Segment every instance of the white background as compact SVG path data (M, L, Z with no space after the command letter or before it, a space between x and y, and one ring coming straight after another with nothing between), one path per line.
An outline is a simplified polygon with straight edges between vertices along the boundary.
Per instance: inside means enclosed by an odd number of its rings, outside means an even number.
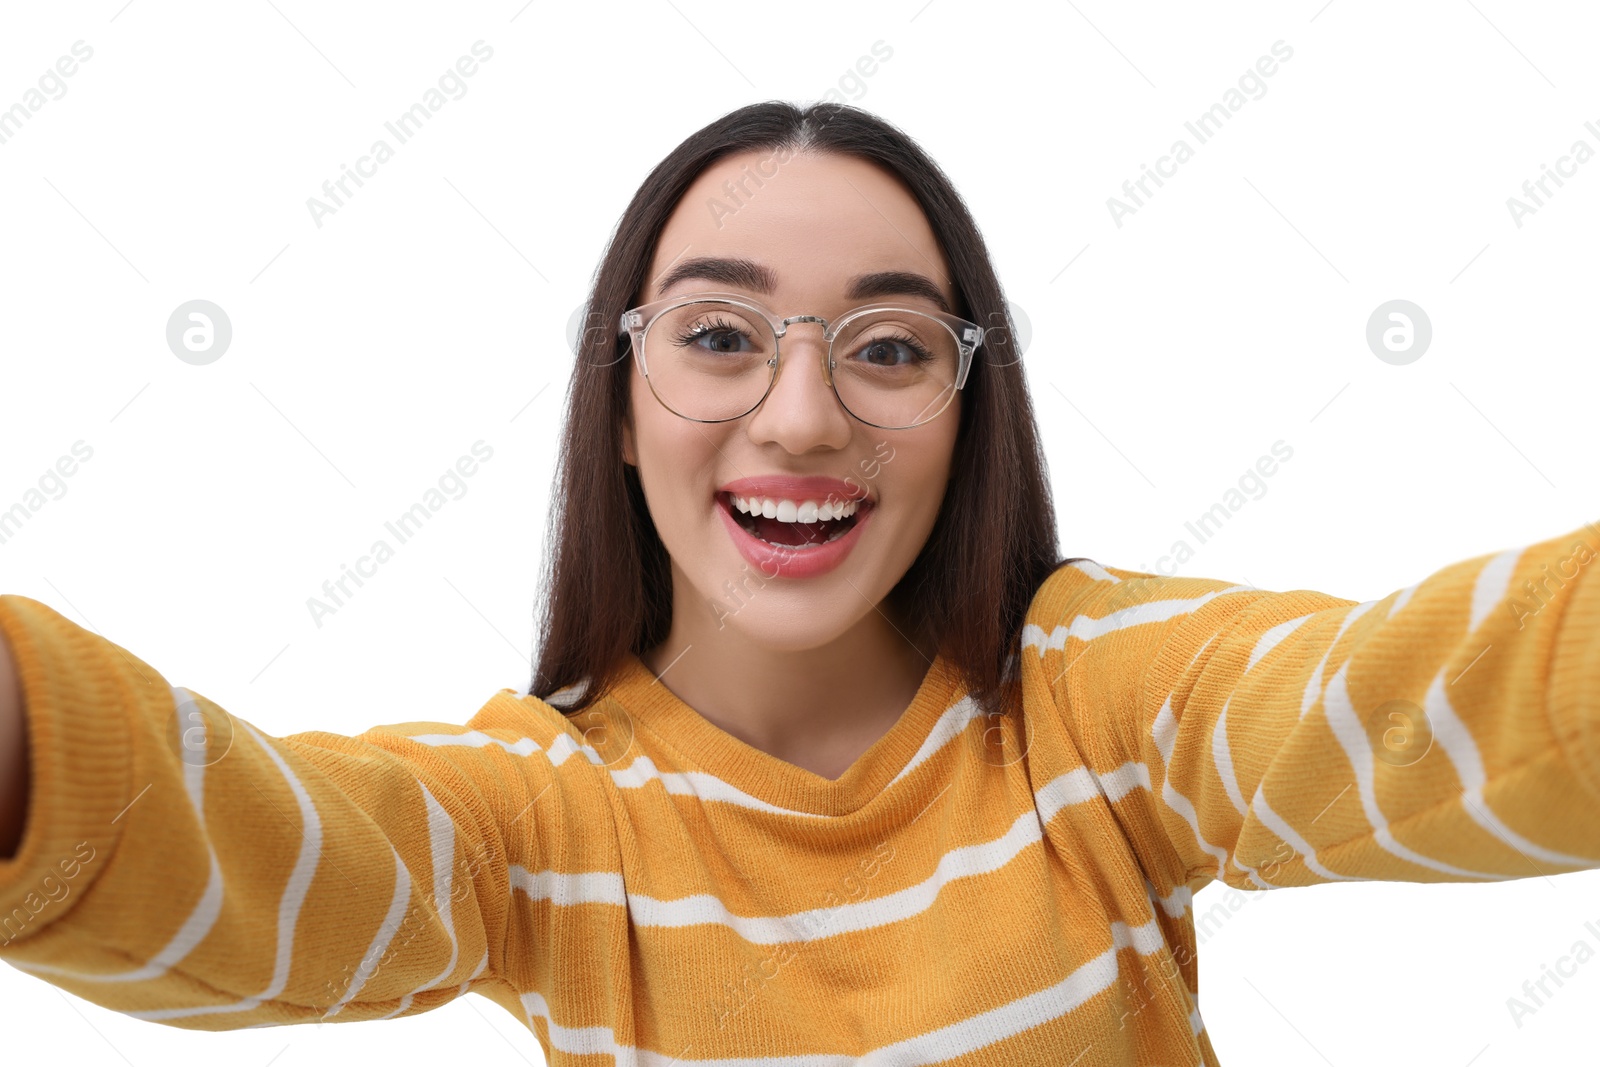
M1052 470L1064 553L1146 570L1280 438L1294 456L1181 573L1374 600L1453 561L1558 535L1595 519L1595 238L1600 160L1588 163L1518 228L1505 202L1600 121L1592 7L1487 0L1210 5L1012 5L951 0L776 6L694 0L609 4L318 5L296 0L212 4L106 0L80 5L9 5L0 20L0 109L14 104L79 39L94 55L0 150L0 510L13 505L80 438L94 455L0 552L0 591L39 598L273 735L415 720L462 722L498 689L525 684L555 442L571 363L563 336L615 222L641 179L677 142L726 111L765 98L813 101L833 87L908 131L947 169L983 228L1007 290L1033 326L1025 361ZM1600 962L1589 963L1519 1029L1505 1003L1600 921L1600 873L1489 885L1340 884L1253 897L1202 945L1200 1007L1224 1065L1516 1064L1591 1057ZM206 1034L135 1021L0 968L0 1026L7 1053L77 1063L327 1063L541 1059L533 1036L490 1002L472 996L411 1020ZM318 628L305 603L481 438L495 453L428 526ZM495 51L454 98L319 229L305 206L480 38ZM1280 39L1294 50L1253 98L1120 228L1106 202L1175 141ZM164 342L170 312L196 297L217 302L232 319L232 347L207 367L179 362ZM1433 321L1432 347L1405 367L1379 361L1364 341L1368 315L1396 297L1417 302ZM844 77L880 39L893 51L869 79Z

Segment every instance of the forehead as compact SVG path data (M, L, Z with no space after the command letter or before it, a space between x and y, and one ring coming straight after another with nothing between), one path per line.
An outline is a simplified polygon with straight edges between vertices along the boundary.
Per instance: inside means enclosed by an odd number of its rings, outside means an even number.
M927 219L911 192L896 175L871 162L842 154L806 152L783 157L766 150L726 156L704 170L688 188L661 232L641 299L656 299L663 274L676 263L698 257L738 257L758 262L776 275L775 298L830 301L839 299L848 279L874 271L906 271L929 277L953 307L955 303L947 262Z

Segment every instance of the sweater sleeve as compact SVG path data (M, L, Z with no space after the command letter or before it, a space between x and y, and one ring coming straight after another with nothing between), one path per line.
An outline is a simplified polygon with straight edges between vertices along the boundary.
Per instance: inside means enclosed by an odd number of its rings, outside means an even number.
M537 819L523 817L550 783L551 765L517 727L528 708L504 689L467 724L409 723L376 727L352 738L322 731L271 737L197 693L173 685L131 653L24 596L0 595L0 628L11 645L24 693L30 774L27 820L16 855L0 862L0 960L93 1002L136 1017L184 1028L214 1030L293 1023L384 1018L427 1011L503 974L513 864L542 869Z
M1592 525L1539 543L1455 563L1379 600L1361 603L1309 591L1269 592L1213 580L1168 577L1074 561L1056 569L1030 608L1024 658L1108 800L1146 871L1169 886L1219 881L1244 890L1363 880L1431 882L1511 879L1600 866L1600 579L1595 576L1600 530Z

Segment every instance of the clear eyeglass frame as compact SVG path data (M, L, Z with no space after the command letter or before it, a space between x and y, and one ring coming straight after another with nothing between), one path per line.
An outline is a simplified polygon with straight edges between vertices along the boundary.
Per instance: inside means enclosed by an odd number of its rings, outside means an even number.
M712 423L734 421L757 410L771 392L782 356L781 342L791 323L808 322L821 324L825 343L823 366L824 379L844 410L859 421L881 429L907 429L927 424L947 409L956 392L964 387L976 350L983 344L985 329L977 324L947 312L912 308L890 303L874 303L854 308L832 321L813 315L778 316L766 306L738 294L718 292L706 292L672 296L638 306L620 315L619 328L630 336L633 355L641 373L659 403L674 414L689 421ZM759 399L746 411L721 419L696 419L675 410L655 390L644 353L647 333L662 314L675 308L694 303L728 303L764 318L772 329L776 342L772 358L767 361L770 371L766 388ZM895 427L869 422L852 411L839 394L833 378L833 341L847 325L864 314L891 311L921 315L941 322L957 342L959 361L954 387L938 410L910 426Z

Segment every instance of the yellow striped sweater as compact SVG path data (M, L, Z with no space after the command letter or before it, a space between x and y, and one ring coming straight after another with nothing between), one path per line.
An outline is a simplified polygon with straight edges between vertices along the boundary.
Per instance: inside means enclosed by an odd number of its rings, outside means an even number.
M500 689L465 725L406 721L349 737L317 731L276 738L167 680L136 656L24 596L0 596L0 624L19 664L31 741L31 807L18 855L0 863L0 959L73 993L137 1018L202 1030L418 1014L474 991L522 1019L553 1064L718 1065L969 1064L1216 1065L1198 1005L1192 893L1214 879L1245 890L1351 880L1470 881L1515 878L1600 866L1600 581L1594 577L1600 530L1590 526L1534 545L1459 562L1373 603L1142 573L1081 560L1058 567L1033 599L1020 649L1022 707L990 720L976 714L948 661L936 659L898 722L835 781L748 747L698 715L638 660L593 711L567 718L548 702Z

